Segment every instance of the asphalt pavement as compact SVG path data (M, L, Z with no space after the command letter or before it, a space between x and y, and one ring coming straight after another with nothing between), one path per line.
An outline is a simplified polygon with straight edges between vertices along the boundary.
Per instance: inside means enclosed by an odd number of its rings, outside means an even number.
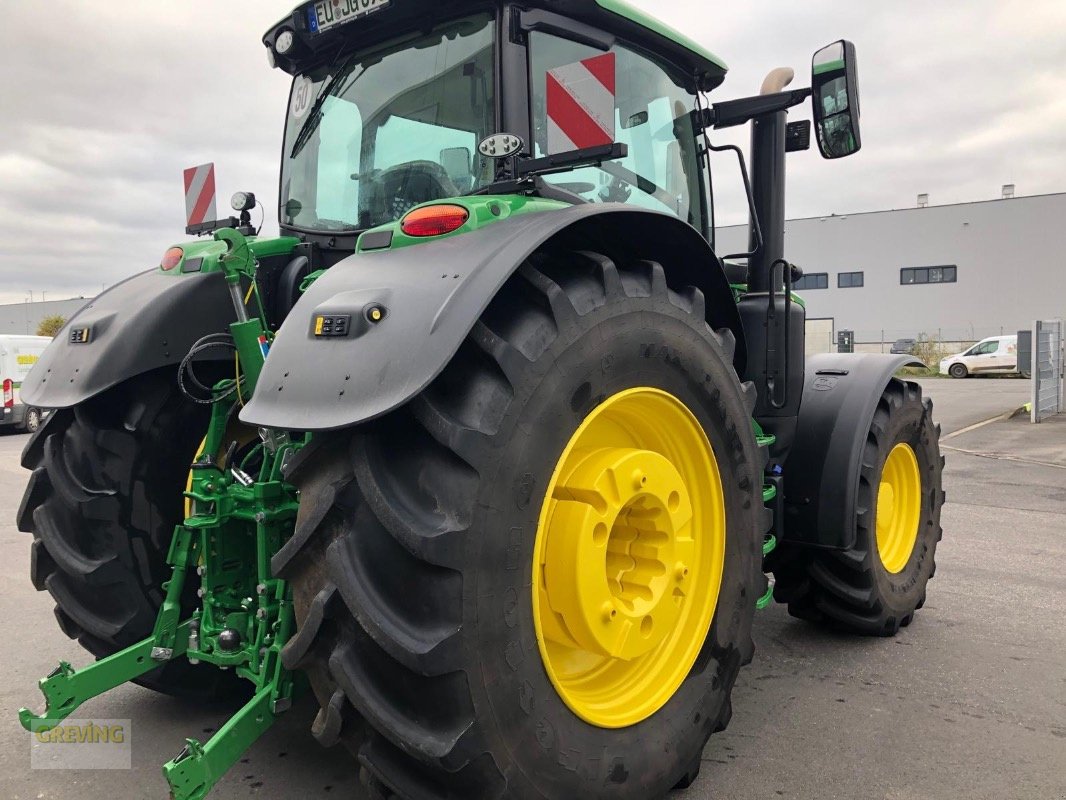
M998 421L946 439L944 536L928 601L911 626L890 640L835 636L794 620L776 605L756 615L756 659L737 681L731 727L710 739L699 781L675 800L806 798L853 800L1049 800L1066 795L1066 435L1066 415L1032 427L1025 418ZM128 684L82 708L85 715L132 719L132 770L70 771L30 769L30 741L16 720L17 707L40 705L35 683L62 659L84 665L87 655L56 628L48 596L34 591L28 580L29 536L16 531L13 520L26 478L17 461L26 435L0 435L0 676L0 797L15 800L165 798L160 765L178 752L186 736L204 739L228 716L225 708L199 709ZM306 699L252 747L216 788L212 799L261 798L265 800L362 800L355 763L341 750L322 750L307 733L314 710ZM1027 381L1001 379L921 381L946 435L1007 412L1029 399Z
M948 435L968 426L1016 409L1031 399L1031 381L1014 377L980 377L963 379L939 378L917 379L925 394L933 399L935 418L942 427L943 434Z

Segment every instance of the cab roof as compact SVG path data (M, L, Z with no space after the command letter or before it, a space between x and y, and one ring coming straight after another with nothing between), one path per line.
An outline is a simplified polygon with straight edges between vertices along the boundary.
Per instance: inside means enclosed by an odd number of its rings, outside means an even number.
M264 45L272 49L277 36L285 30L292 30L298 42L290 57L276 56L278 67L291 74L300 72L333 54L350 39L352 46L360 46L385 39L408 30L421 29L430 21L502 5L502 1L477 3L466 0L390 0L388 7L362 18L362 23L342 25L322 33L311 33L308 23L308 9L313 9L315 0L298 5L290 16L278 22L263 37ZM542 10L568 17L631 43L646 51L663 57L694 76L700 89L709 90L722 83L728 68L722 60L698 43L623 0L527 0L521 7Z
M644 29L649 37L669 41L672 47L680 47L697 64L711 72L718 71L724 75L728 68L724 61L698 43L623 0L595 0L595 5L628 21ZM579 2L574 5L589 5Z

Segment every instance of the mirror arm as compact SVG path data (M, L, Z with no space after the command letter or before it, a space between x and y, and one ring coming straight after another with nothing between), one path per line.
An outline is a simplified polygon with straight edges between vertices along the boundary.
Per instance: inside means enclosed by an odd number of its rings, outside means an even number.
M746 123L755 118L785 110L802 103L812 95L810 87L742 98L716 103L709 109L704 109L702 122L703 128L712 127L721 129Z

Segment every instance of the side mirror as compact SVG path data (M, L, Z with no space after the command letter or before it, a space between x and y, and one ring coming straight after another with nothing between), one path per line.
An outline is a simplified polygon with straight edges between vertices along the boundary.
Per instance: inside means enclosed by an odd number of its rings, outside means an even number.
M857 69L855 47L850 41L840 40L821 49L814 54L812 62L812 94L817 143L824 158L831 159L850 156L861 148L859 120L860 113Z

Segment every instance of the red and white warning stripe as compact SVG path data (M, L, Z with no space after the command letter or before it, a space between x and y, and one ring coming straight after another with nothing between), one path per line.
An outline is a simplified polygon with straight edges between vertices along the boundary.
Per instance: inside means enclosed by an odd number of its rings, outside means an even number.
M216 219L215 184L214 163L209 163L184 170L184 183L187 226L196 225Z
M613 143L615 139L615 123L616 61L614 53L609 53L547 71L546 98L549 154Z

